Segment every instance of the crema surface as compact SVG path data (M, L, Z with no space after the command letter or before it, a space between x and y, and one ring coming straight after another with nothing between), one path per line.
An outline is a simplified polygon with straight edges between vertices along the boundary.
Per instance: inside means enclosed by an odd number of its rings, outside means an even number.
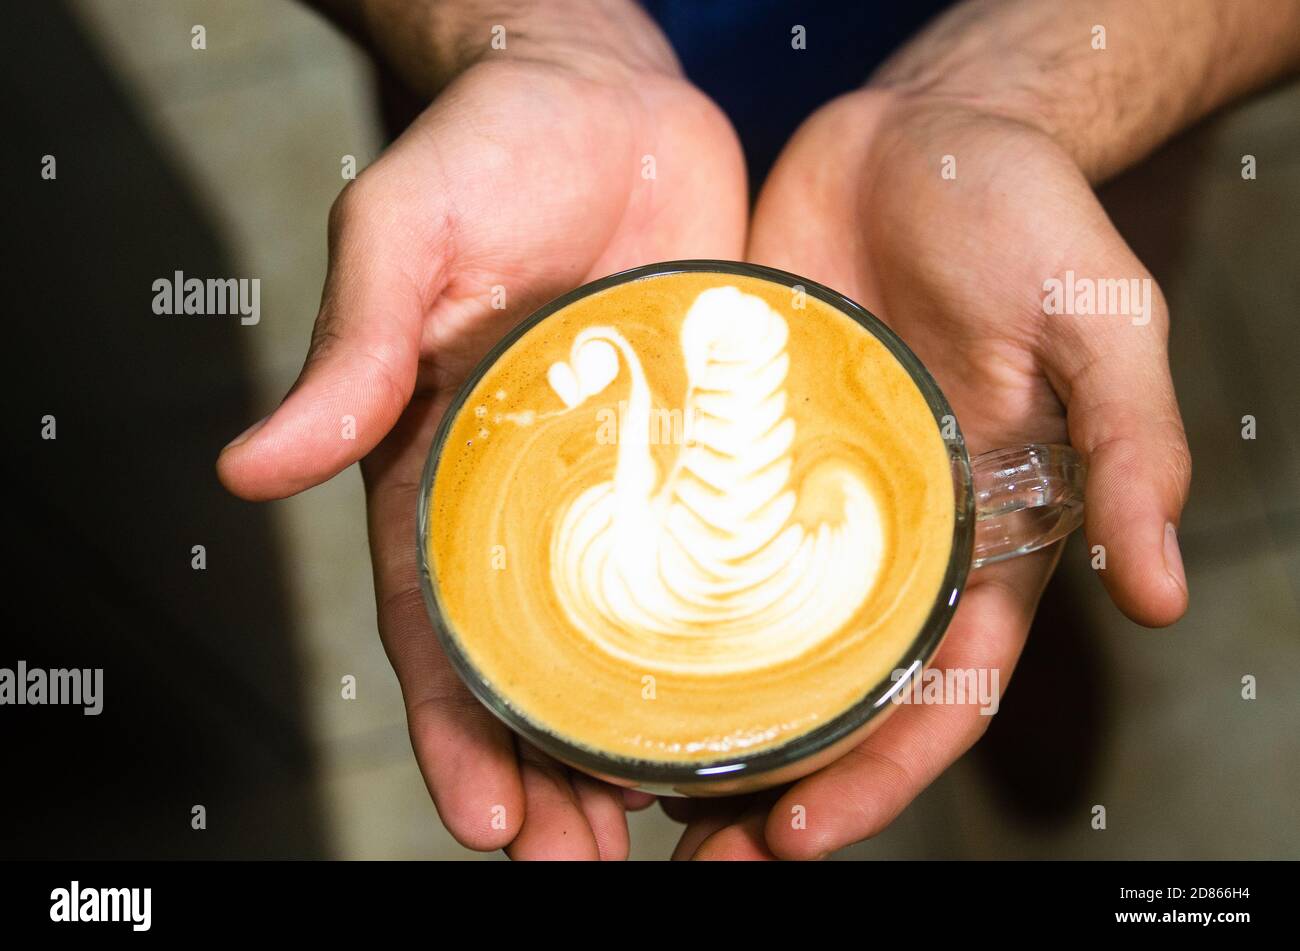
M882 343L837 309L773 282L730 274L686 273L635 280L576 301L530 329L485 373L454 420L436 468L431 501L429 556L440 606L462 651L498 694L540 728L600 753L637 759L699 761L755 752L791 739L834 718L899 666L935 602L947 566L955 516L947 450L924 397Z

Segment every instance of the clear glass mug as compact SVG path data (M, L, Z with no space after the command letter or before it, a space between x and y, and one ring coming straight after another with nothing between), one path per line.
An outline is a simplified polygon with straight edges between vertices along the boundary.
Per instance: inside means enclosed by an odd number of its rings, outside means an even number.
M909 680L890 677L866 687L862 699L819 727L775 747L706 762L669 762L633 759L601 753L551 733L526 718L478 672L460 648L439 603L437 581L430 571L427 541L431 530L429 501L439 455L454 420L480 378L529 329L580 298L626 282L686 271L748 276L803 291L851 317L889 349L924 396L947 444L953 480L955 516L951 552L944 580L928 618L895 668L920 672L938 651L971 570L1043 548L1065 537L1082 523L1085 466L1070 446L1033 444L999 449L970 458L956 418L936 382L910 349L887 327L863 307L831 289L789 273L757 265L713 260L690 260L647 265L591 282L541 307L502 339L471 374L449 407L433 440L422 478L417 519L417 545L423 593L430 620L451 663L477 699L525 740L559 760L611 784L669 795L706 796L736 795L794 781L836 760L877 728L897 705L891 700Z

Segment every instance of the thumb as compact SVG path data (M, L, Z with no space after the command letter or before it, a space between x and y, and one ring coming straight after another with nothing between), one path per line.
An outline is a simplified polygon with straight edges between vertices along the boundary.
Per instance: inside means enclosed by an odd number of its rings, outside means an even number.
M1060 350L1070 355L1062 371L1071 443L1084 454L1089 468L1085 493L1085 531L1095 566L1115 603L1134 621L1154 628L1178 621L1187 608L1188 590L1176 529L1190 488L1191 458L1169 371L1165 340L1168 325L1167 312L1159 290L1147 277L1151 291L1147 323L1112 317L1074 317L1078 324L1107 322Z
M251 500L282 498L323 482L368 453L387 434L407 404L415 386L424 306L440 291L447 247L440 234L415 234L396 178L379 163L343 190L330 211L330 261L321 306L302 373L278 408L225 446L217 462L218 477L232 493Z

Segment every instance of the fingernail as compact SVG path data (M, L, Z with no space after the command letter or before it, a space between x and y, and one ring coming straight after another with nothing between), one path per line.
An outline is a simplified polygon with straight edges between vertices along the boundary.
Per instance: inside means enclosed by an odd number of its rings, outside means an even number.
M1187 587L1183 563L1175 526L1171 523L1166 523L1164 537L1164 555L1166 571L1178 586L1186 593Z
M270 418L270 414L264 417L253 424L227 444L222 451L225 451L240 446L255 434Z

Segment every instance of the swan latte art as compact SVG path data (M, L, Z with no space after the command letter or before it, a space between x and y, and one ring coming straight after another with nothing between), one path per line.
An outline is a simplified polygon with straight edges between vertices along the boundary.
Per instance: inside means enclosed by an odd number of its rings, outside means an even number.
M487 369L451 422L434 473L427 544L438 604L456 646L491 689L538 728L602 755L641 760L703 762L772 748L823 725L864 697L902 662L935 603L949 561L955 514L949 455L929 406L907 371L869 330L827 303L774 282L736 274L689 272L643 277L578 299L532 326Z

